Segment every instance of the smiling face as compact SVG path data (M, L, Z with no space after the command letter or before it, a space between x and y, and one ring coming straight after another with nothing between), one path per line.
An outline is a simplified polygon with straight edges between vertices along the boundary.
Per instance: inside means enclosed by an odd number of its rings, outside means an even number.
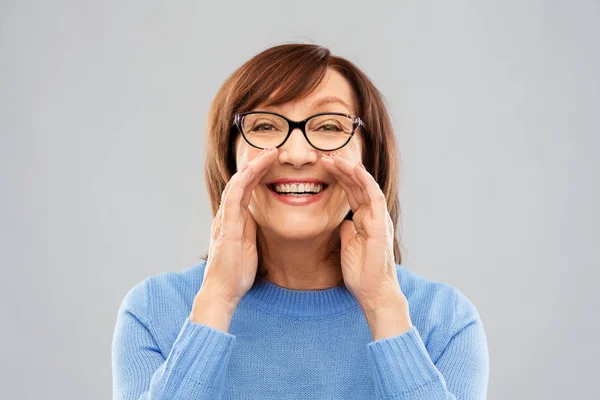
M259 184L255 188L249 205L249 209L260 228L266 233L289 240L299 240L312 238L322 235L330 235L339 225L350 210L345 193L335 179L322 165L321 156L326 153L312 147L306 140L300 129L295 129L285 143L279 148L277 157ZM350 84L340 73L330 68L320 85L305 98L272 107L257 107L255 111L269 111L278 113L292 120L299 121L320 112L339 112L356 116L354 97ZM274 190L291 190L292 181L299 183L312 181L324 182L324 189L318 196L298 197L278 195ZM358 128L350 142L336 152L353 163L361 162L362 146L361 132ZM237 169L259 155L260 150L249 145L239 134L235 142ZM269 185L275 181L287 181L290 187ZM315 190L313 185L304 185L304 191ZM335 97L341 101L332 101Z

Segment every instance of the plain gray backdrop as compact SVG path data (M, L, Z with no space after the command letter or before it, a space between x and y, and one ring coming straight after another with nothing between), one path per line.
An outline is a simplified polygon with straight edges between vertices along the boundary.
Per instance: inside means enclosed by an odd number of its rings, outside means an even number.
M387 99L402 156L401 196L403 265L428 279L450 283L467 295L479 309L488 338L491 369L488 399L600 399L598 382L599 332L598 293L599 186L600 6L599 1L293 1L204 2L198 1L0 1L0 235L2 266L0 300L1 396L5 399L109 399L111 395L111 343L118 306L128 290L144 278L165 271L179 271L196 264L207 249L212 218L203 176L205 128L207 109L222 82L241 64L266 47L287 42L317 43L358 64L371 78Z

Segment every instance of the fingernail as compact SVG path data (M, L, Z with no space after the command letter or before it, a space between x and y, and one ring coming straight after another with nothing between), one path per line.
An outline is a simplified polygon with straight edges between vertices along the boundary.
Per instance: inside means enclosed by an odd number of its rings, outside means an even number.
M362 162L359 162L360 167L364 169L365 171L366 169L366 168L363 164Z

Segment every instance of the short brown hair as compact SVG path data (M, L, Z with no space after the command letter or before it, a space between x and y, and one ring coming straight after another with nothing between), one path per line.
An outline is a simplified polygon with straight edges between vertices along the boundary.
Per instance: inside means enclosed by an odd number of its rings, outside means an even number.
M391 122L382 95L367 76L353 63L341 57L332 55L328 49L314 44L290 43L271 47L259 53L238 68L224 83L218 91L210 107L207 123L205 175L213 216L217 213L220 204L221 194L230 178L237 171L234 144L239 133L232 125L233 116L238 113L252 110L260 104L273 106L299 99L309 94L320 84L329 68L335 69L349 81L355 95L356 113L364 122L362 129L363 142L362 159L364 165L378 183L387 200L387 206L395 228L394 249L395 263L401 264L400 237L397 228L400 215L400 206L398 194L399 170L399 155ZM257 243L259 260L257 280L267 274L261 266L261 253Z

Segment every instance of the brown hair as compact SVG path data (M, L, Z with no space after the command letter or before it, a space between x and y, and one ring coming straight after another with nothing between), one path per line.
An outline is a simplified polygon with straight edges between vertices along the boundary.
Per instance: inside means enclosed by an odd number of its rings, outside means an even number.
M267 106L280 105L307 95L318 86L325 76L328 68L334 68L347 79L354 91L356 102L356 113L366 125L362 127L363 145L362 162L378 183L387 200L387 206L396 231L400 214L400 206L398 194L399 168L399 155L391 122L382 95L367 76L350 61L331 54L327 48L312 44L291 43L278 45L260 52L236 70L224 83L218 91L209 110L207 125L205 175L213 216L217 213L220 204L221 194L230 178L236 171L236 164L234 143L238 134L237 129L232 126L233 116L237 113L252 110L260 104ZM394 241L394 257L397 264L401 263L399 239L400 235L396 234ZM259 264L255 283L266 276L266 272L261 266L261 253L257 242ZM208 253L201 257L206 261Z

